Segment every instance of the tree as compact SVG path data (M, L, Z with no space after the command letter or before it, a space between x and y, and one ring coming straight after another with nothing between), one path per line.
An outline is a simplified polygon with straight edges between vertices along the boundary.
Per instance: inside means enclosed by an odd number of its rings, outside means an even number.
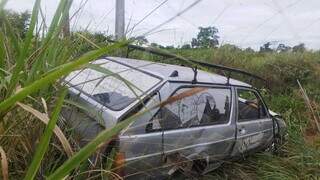
M148 43L148 41L146 37L144 36L139 36L135 37L128 39L134 42L133 43L140 46Z
M152 47L159 48L160 45L156 43L151 43L150 46Z
M266 43L262 46L260 48L260 52L264 53L267 52L271 52L274 50L269 46L271 46L271 42L268 42Z
M172 49L176 48L172 45L168 45L170 46L166 46L165 49Z
M255 52L254 49L253 49L250 47L249 47L244 50L244 51L248 53L254 53Z
M189 44L185 44L181 46L181 49L191 49L191 45Z
M151 43L150 46L152 47L164 49L165 47L156 43Z
M241 51L241 49L235 45L231 44L226 44L222 45L219 49L223 49L235 51Z
M297 45L292 48L292 51L295 52L302 52L306 51L305 44L303 43L301 43Z
M197 38L193 38L191 44L192 47L195 48L216 48L219 44L219 38L221 38L217 35L218 33L218 29L214 27L199 27L199 31L200 30L197 36Z
M197 39L196 38L192 38L191 45L192 48L196 48L199 47L199 44Z
M287 52L291 50L291 47L289 46L285 46L287 45L280 43L282 44L279 44L276 50L278 52Z
M94 41L94 42L99 43L106 43L109 39L110 41L110 37L105 35L105 34L101 32L97 32L92 34L88 33Z
M30 13L27 11L20 13L12 11L5 10L4 14L12 27L20 38L25 38L25 36L27 32L29 25L30 21L30 17L31 17ZM0 19L0 25L3 24L4 20L1 16Z
M111 36L106 35L102 32L96 32L94 33L86 30L84 31L71 32L70 36L70 40L72 41L75 48L74 55L77 56L83 53L87 52L96 48L97 47L93 45L104 46L109 43L109 40L115 39Z

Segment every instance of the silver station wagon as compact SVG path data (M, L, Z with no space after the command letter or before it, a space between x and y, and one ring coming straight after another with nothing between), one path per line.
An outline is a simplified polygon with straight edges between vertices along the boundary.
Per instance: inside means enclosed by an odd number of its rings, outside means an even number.
M273 150L282 142L286 132L286 126L281 117L269 110L257 89L246 83L220 75L207 72L184 66L172 65L132 59L115 57L105 57L93 62L94 67L99 66L99 68L89 68L71 73L65 80L70 92L69 99L75 106L64 109L62 114L64 118L80 138L80 146L84 145L91 140L101 131L106 128L111 128L118 123L136 113L154 106L172 97L176 97L187 92L194 92L187 96L155 109L151 109L133 122L111 141L106 144L101 152L101 156L107 156L116 151L114 169L121 176L125 178L149 178L174 176L180 173L188 176L204 174L218 167L224 161L247 155L258 151ZM103 73L100 68L108 70L109 74Z

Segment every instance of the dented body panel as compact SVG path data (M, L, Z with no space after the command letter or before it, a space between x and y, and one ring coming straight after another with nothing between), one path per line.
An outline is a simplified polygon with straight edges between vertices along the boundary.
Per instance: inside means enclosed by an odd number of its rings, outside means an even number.
M140 117L118 135L116 146L117 151L124 154L126 164L124 168L125 177L130 178L142 176L154 177L160 175L170 175L180 169L187 173L191 172L204 173L210 169L218 167L224 160L266 149L273 143L275 136L284 136L286 127L284 121L275 114L269 111L259 92L250 85L233 79L228 81L226 77L202 71L197 73L197 82L194 82L194 75L192 69L186 67L122 58L107 57L95 63L112 62L110 71L118 68L121 76L123 70L132 72L123 76L127 80L133 80L133 85L137 87L134 94L139 93L136 99L124 85L122 89L113 89L106 85L110 82L115 88L118 81L105 81L105 88L101 88L94 94L95 88L90 87L84 88L74 85L85 80L76 78L78 71L67 77L67 83L70 87L70 93L72 98L93 112L90 116L93 121L97 121L98 118L94 116L95 112L99 112L103 122L99 124L104 128L110 128L132 114L152 107L170 98L197 87L205 88L205 90L182 99L160 108L152 109ZM123 102L123 107L116 109L108 107L112 102L113 91L117 91L117 101ZM72 125L81 124L75 130L84 128L80 117L75 118L68 118ZM89 137L88 141L98 134L98 131L79 131L82 135ZM65 109L66 114L70 116L71 112ZM91 84L91 86L100 86L100 84ZM100 102L107 99L107 104ZM99 100L95 99L99 93ZM86 73L95 73L93 70ZM123 101L124 97L129 101ZM137 90L141 87L142 91Z

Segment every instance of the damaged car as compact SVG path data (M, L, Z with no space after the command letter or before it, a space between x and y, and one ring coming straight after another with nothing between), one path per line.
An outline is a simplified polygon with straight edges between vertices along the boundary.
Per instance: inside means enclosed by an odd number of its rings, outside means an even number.
M69 89L69 97L76 106L65 108L62 113L64 118L80 138L80 146L84 145L94 138L105 128L111 128L125 119L136 113L155 106L162 102L200 87L202 91L197 91L170 103L150 110L138 118L103 147L101 154L108 156L112 151L116 151L115 164L116 172L124 178L172 176L178 173L190 176L204 174L220 166L223 161L245 156L259 151L272 150L282 144L286 133L286 126L284 120L277 114L269 110L258 89L247 83L225 76L207 72L184 66L166 64L140 60L116 57L102 57L91 64L109 71L109 75L96 68L88 68L76 71L65 78L65 82Z

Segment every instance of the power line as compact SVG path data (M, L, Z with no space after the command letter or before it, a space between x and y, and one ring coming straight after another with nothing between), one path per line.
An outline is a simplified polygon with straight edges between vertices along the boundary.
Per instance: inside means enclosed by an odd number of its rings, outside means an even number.
M224 7L223 9L217 16L213 21L211 24L213 24L217 22L227 10L231 7L232 7L232 3L231 5Z
M74 18L75 18L72 28L73 30L75 27L77 23L78 25L78 22L80 18L82 13L83 13L84 9L84 8L88 2L88 0L81 0L81 1L78 8L75 12L76 13L73 13L70 19L70 21Z
M197 28L199 27L192 22L183 16L181 15L178 17L183 20L196 28ZM179 11L174 8L168 4L166 4L167 7L176 12L179 12L181 9L183 7L181 6ZM185 3L181 4L183 5ZM159 0L155 0L157 1ZM182 1L184 2L186 1Z
M320 17L316 19L314 20L316 21L314 21L308 25L306 26L305 27L302 31L304 31L304 32L308 30L309 28L315 24L320 21Z
M168 23L172 21L177 17L180 16L195 6L203 0L197 0L195 1L187 7L181 11L179 12L174 16L170 18L162 23L155 27L143 34L143 36L147 36L150 32L151 33L157 29Z
M288 18L286 13L282 7L274 0L272 0L273 3L279 11L279 12L282 16L284 19L286 23L289 27L289 30L290 28L292 33L293 31L293 35L297 38L300 39L300 35L299 34L296 30L292 23L291 24L291 20ZM301 1L296 1L296 3L300 2ZM290 6L292 6L291 4Z
M251 31L240 41L240 44L243 44L244 41L253 34L261 27L265 24L267 23L275 17L280 14L282 13L278 11L276 11L272 16L266 19L261 23L260 23ZM296 1L293 3L292 3L285 7L287 9L292 7L296 5L303 0L298 0ZM278 26L277 28L279 28ZM274 31L276 31L275 29Z
M156 7L152 10L145 16L139 21L129 30L125 33L127 34L128 33L131 33L134 29L134 28L140 24L151 15L162 6L170 0L165 0Z
M114 6L113 8L112 8L101 17L101 19L98 24L95 28L96 31L101 25L102 25L105 18L115 10Z

